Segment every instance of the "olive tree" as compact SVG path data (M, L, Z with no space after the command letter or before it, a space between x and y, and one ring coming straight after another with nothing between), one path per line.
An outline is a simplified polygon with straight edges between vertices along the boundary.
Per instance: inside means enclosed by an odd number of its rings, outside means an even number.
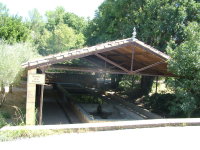
M29 43L18 43L11 45L10 45L3 41L0 41L0 60L1 58L0 65L0 79L1 91L0 106L2 105L5 100L6 95L7 91L7 87L19 81L19 78L23 70L21 66L22 63L26 61L35 56L36 56L35 48Z

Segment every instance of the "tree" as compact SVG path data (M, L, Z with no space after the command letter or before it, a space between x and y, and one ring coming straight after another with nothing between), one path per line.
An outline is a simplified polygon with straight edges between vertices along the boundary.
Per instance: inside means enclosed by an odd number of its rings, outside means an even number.
M56 11L47 11L46 14L47 20L46 27L49 31L53 31L58 24L63 23L64 23L64 20L63 20L65 13L65 9L62 7L58 7L54 10Z
M15 16L9 16L8 11L8 9L4 5L0 3L0 39L6 40L7 42L11 43L20 42L24 42L28 40L29 36L29 31L25 24L22 21L21 17Z
M41 37L41 41L42 43L40 45L40 54L45 55L52 54L68 50L81 47L84 43L84 38L83 34L79 33L76 34L74 30L70 27L64 24L58 24L52 32L47 31L49 30L44 30L43 34Z
M43 17L42 16L37 9L34 9L30 11L29 14L29 18L28 22L29 26L30 29L36 32L40 32L42 28L45 24L43 20Z
M11 43L20 42L24 42L28 40L29 36L29 31L27 27L26 27L24 23L22 23L21 18L17 17L1 16L0 17L0 38L7 41L7 42Z
M169 70L177 75L179 77L174 78L169 81L169 84L173 90L174 90L176 95L176 99L172 108L171 109L171 113L182 113L187 117L191 117L192 113L198 110L200 106L200 24L196 22L191 22L185 29L186 38L184 42L179 45L174 49L173 50L174 44L170 44L173 46L169 47L168 48L168 52L171 56L171 58L169 62Z
M170 40L173 39L175 43L180 44L185 40L184 28L192 21L200 22L200 16L199 11L200 7L200 3L193 0L105 0L99 8L96 14L96 16L89 24L87 32L87 44L92 45L103 42L113 40L130 37L134 26L137 30L137 38L154 47L166 53L166 48ZM152 77L144 77L144 75L141 79L141 91L147 91L146 94L150 91L152 83L153 82Z
M49 31L53 31L58 24L65 24L69 26L70 27L75 30L75 32L79 33L83 33L84 32L86 27L87 27L87 21L83 18L78 16L73 13L66 12L64 8L62 7L58 7L54 10L56 11L48 11L46 12L47 22L46 27Z
M84 19L72 13L65 12L65 9L62 7L57 7L55 11L48 11L46 12L47 22L45 26L41 32L40 33L40 38L38 38L38 42L39 52L40 54L45 55L52 54L76 48L78 48L82 47L85 43L85 38L84 33L87 23Z
M86 29L88 22L83 18L76 15L72 13L66 12L64 16L63 15L64 24L66 24L70 27L74 29L77 33L84 33Z
M7 44L6 42L0 41L0 59L1 57L0 66L0 84L3 88L2 90L1 88L0 106L1 106L5 99L6 93L4 90L4 88L8 86L17 82L23 70L21 66L22 63L27 61L37 55L35 48L30 44L28 43L16 43L12 45Z

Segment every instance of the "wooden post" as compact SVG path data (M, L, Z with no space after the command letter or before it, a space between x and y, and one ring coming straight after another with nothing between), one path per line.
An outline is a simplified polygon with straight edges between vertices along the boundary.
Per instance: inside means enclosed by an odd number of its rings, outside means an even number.
M156 78L156 95L157 93L158 81L158 75Z
M41 85L40 92L40 102L39 106L40 104L39 109L39 125L42 125L42 118L43 114L42 116L43 112L43 97L44 89L44 85Z
M35 125L35 109L36 93L36 84L30 83L29 84L27 80L27 93L26 108L26 125ZM28 70L28 77L31 74L36 74L36 69L30 69L32 70Z
M131 71L130 69L131 73L133 71L133 67L134 57L134 52L135 52L133 48L132 52L131 65Z

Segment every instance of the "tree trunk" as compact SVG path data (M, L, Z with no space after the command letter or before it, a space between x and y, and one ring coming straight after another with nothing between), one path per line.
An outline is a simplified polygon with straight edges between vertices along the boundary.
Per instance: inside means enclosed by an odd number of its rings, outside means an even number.
M115 83L115 75L113 73L111 76L111 88L114 89L116 88Z
M0 107L2 107L4 102L5 102L6 98L6 93L4 92L2 93L0 93Z
M142 76L140 84L141 86L141 91L143 95L148 95L151 90L153 83L153 81L155 77L149 76Z
M123 76L124 75L116 75L112 74L111 77L111 86L114 90L115 89L119 87L119 83L121 80Z
M119 83L122 79L123 75L122 74L118 74L116 77L116 87L118 88L119 87Z

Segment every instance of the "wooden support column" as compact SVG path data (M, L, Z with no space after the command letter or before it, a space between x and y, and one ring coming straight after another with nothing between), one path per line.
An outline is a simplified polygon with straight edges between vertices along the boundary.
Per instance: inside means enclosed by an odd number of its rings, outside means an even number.
M39 113L39 125L42 125L43 111L43 97L44 89L44 85L41 85L40 92L40 100Z
M44 88L44 84L40 85L40 98L39 102L40 100L39 111L39 125L42 125L43 115L43 102ZM44 68L42 68L41 71L42 74L44 74L46 69Z
M134 57L134 53L135 53L134 49L132 49L132 53L131 64L131 73L133 71L133 67Z
M158 75L156 78L156 89L155 93L157 94L158 82Z
M26 108L26 125L35 125L35 109L36 93L36 84L30 83L29 84L27 80L27 93ZM32 70L28 70L28 77L31 74L36 74L36 69L30 69ZM28 78L27 79L28 81Z

